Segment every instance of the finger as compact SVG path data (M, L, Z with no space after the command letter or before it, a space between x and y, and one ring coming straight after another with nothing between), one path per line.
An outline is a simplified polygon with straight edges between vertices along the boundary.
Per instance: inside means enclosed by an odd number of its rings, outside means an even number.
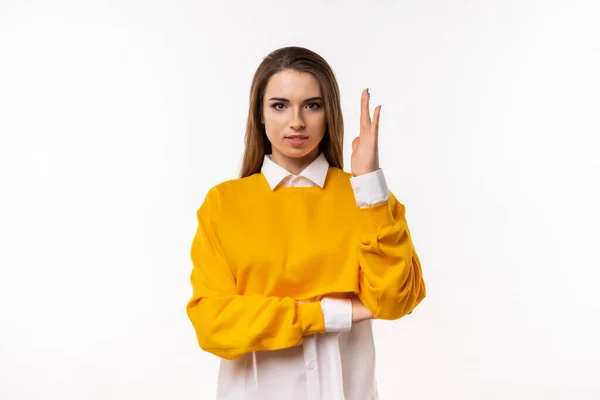
M356 137L352 142L352 152L355 152L358 146L359 141L359 137Z
M373 122L371 125L371 133L375 135L376 136L378 136L380 115L381 105L380 105L375 108L374 113Z
M365 132L369 132L371 121L370 113L369 108L369 97L368 88L363 90L361 100L361 116L360 120L361 126L361 133Z

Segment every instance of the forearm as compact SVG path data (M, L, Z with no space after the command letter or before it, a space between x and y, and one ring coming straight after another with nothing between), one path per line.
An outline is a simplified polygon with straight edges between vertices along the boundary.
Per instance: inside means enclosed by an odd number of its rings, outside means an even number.
M291 297L283 298L259 296L248 296L231 295L191 300L187 308L188 315L194 326L200 347L204 350L226 359L235 359L247 352L257 351L276 350L295 346L301 344L304 336L325 331L322 309L316 304L297 304Z
M374 317L373 314L362 302L358 297L355 296L351 299L352 303L352 323L356 323L375 318Z
M396 319L411 312L425 296L425 288L419 259L415 251L405 216L405 208L389 191L382 171L378 170L372 173L352 178L351 180L361 218L360 235L358 246L359 276L359 297L363 304L373 313L375 318Z
M335 293L331 293L327 295L320 296L316 299L321 305L324 317L325 327L325 332L339 332L351 330L352 324L361 322L366 320L373 319L373 315L370 310L366 308L359 298L354 294L350 295ZM298 304L304 304L310 301L299 301Z
M375 318L392 320L400 318L411 313L426 296L426 291L424 282L418 257L414 256L413 260L407 264L405 271L400 269L403 267L396 267L390 266L391 273L383 279L369 270L365 269L361 270L359 279L361 288L358 295L361 300L367 308L373 312ZM396 274L391 274L394 272L399 272ZM397 271L393 270L395 267Z

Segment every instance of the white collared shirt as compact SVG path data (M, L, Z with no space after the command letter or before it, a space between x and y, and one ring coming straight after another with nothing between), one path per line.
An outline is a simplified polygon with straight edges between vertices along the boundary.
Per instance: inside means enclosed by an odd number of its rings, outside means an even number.
M326 333L310 335L304 338L303 345L280 350L247 353L235 360L222 359L220 364L217 394L217 400L335 400L378 400L378 395L375 374L375 350L371 320L353 324L351 300L326 298L321 301L325 323ZM262 171L272 191L281 186L324 186L329 164L322 152L312 163L296 176L274 162L268 154L264 156ZM358 206L365 207L387 201L389 193L383 172L380 168L376 172L350 178Z

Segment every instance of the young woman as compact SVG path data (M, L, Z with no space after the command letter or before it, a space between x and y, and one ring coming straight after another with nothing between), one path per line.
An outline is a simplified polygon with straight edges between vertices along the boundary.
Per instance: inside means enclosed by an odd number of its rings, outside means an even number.
M187 313L194 327L200 348L221 357L217 394L217 399L356 400L377 399L372 318L394 320L409 314L426 297L419 259L415 251L405 217L405 208L389 190L378 160L378 125L381 106L376 107L371 121L368 89L362 92L360 134L352 141L351 174L343 171L343 126L339 89L332 69L322 57L305 48L288 47L274 51L263 60L253 78L241 177L218 184L210 189L197 213L198 227L191 249L193 294L187 306Z

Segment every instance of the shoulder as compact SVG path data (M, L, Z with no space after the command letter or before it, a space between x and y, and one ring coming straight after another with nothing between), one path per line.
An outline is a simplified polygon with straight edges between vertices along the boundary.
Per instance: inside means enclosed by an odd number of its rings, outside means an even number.
M352 176L352 174L341 169L340 168L331 166L330 169L337 177L343 179L347 179L349 180Z
M236 199L253 193L259 188L262 182L260 173L255 173L255 174L242 178L237 178L224 181L213 186L208 190L204 201L210 203L212 207L216 207L224 201L231 199Z
M221 210L230 208L238 203L240 199L256 193L256 188L260 188L260 174L255 174L247 177L232 179L221 182L209 188L202 203L198 209L197 214L199 218L209 218L214 219L221 214Z
M337 167L330 166L327 179L329 183L346 185L350 180L352 174L341 169Z

